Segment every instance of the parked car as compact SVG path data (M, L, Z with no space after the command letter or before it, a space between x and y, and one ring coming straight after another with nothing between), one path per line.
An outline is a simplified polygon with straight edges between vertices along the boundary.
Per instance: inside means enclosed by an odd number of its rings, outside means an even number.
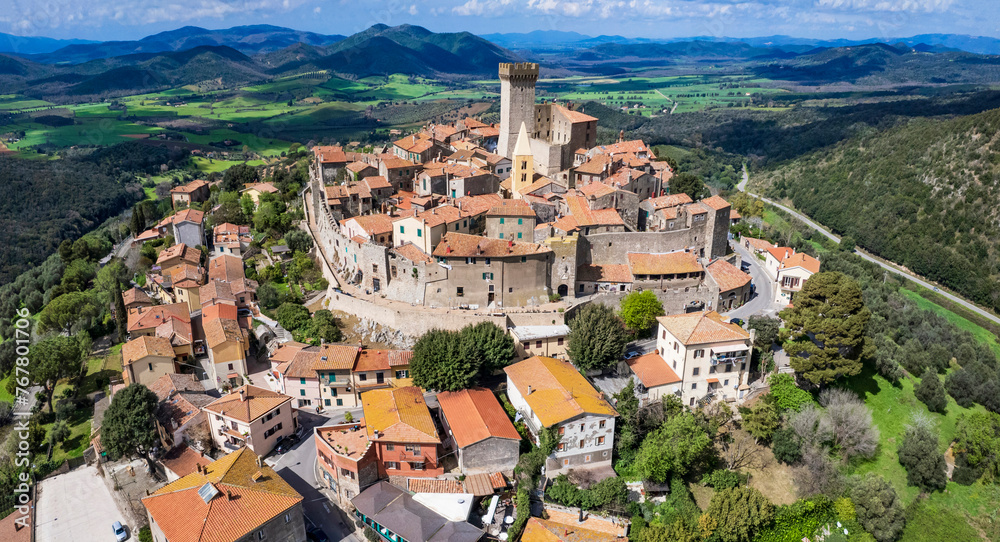
M629 351L624 355L624 359L629 360L639 356L641 354L637 351Z
M729 322L729 323L734 324L735 324L741 327L744 325L744 321L742 319L738 318L731 318Z
M282 438L276 446L275 451L278 454L283 454L288 452L294 445L298 443L301 439L298 434L293 434Z
M116 542L123 542L128 538L128 534L124 526L118 520L112 524L114 535L115 533L116 538Z
M307 531L307 539L311 542L329 542L329 538L324 531L317 527L315 527Z

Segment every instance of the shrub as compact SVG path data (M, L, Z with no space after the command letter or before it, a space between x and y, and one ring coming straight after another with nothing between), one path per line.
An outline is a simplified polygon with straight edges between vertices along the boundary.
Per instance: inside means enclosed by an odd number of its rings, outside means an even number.
M770 390L766 397L767 401L775 405L779 411L791 410L796 411L800 410L803 406L814 403L812 395L808 392L798 387L793 376L785 373L771 375L768 379Z
M730 489L738 486L744 482L746 478L738 473L730 470L718 469L702 477L701 482L706 485L714 488L717 490Z
M897 539L905 526L905 512L904 507L895 490L885 479L875 473L868 473L852 488L850 496L855 504L855 509L859 523L880 542L891 542Z
M153 542L153 538L150 527L147 525L142 528L138 533L138 542Z
M800 460L802 456L801 442L793 429L789 427L785 427L775 431L772 437L772 452L777 460L787 464L792 464Z
M941 413L945 411L947 401L944 387L934 368L928 367L921 378L914 390L916 397L927 406L930 411Z
M938 450L938 436L932 431L930 419L921 417L916 419L912 425L908 427L898 450L899 461L907 471L908 484L922 488L925 492L943 489L947 485L946 466L944 456ZM936 379L936 374L931 376Z

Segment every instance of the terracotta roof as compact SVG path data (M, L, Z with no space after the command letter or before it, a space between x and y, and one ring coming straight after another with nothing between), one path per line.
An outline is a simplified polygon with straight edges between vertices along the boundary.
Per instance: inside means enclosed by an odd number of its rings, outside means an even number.
M578 185L577 190L583 195L589 198L590 197L598 198L615 193L616 189L609 185L599 181Z
M212 402L215 398L206 393L203 386L190 374L168 374L160 377L148 387L158 398L157 418L169 429L171 420L176 422L178 428L201 414L201 408Z
M500 490L507 487L507 481L501 472L494 472L492 473L480 473L467 476L464 482L466 492L476 496L482 496L494 494L496 490Z
M390 349L388 359L390 367L400 367L407 366L411 363L413 355L413 350L391 350Z
M452 392L441 392L437 397L441 410L447 420L457 445L463 448L491 437L520 440L520 436L491 390L483 388L475 388Z
M202 321L206 323L212 320L221 319L238 320L238 311L236 306L232 304L216 304L202 308Z
M482 137L486 138L491 137L495 137L499 135L499 128L490 126L486 126L473 129L472 132Z
M190 288L199 287L204 277L203 269L189 264L183 264L173 267L170 274L173 288Z
M371 165L363 162L352 162L347 164L346 168L352 172L357 173L369 168L374 168Z
M741 219L742 217L740 213L735 209L731 209L730 214L730 219L732 220Z
M204 220L204 212L199 210L189 209L185 209L175 214L172 222L175 224L182 222L193 222L198 224L202 224Z
M193 341L192 326L190 321L185 321L175 318L168 318L154 328L154 334L159 337L167 338L173 346L181 346L191 344Z
M702 200L701 199L701 203L715 210L721 210L730 207L730 203L718 195L714 195L710 197Z
M362 181L369 189L386 188L392 188L392 186L385 177L379 176L371 176L363 179Z
M539 254L551 252L549 248L538 244L508 240L489 238L453 232L447 232L443 236L431 255L441 257L494 257L499 258L503 257Z
M658 322L684 345L692 345L726 341L749 340L749 334L739 326L724 322L720 314L714 311L707 312L697 312L657 317Z
M488 216L504 216L535 217L535 213L529 204L523 200L502 200L488 210Z
M585 264L578 267L576 277L576 281L593 282L626 283L634 282L634 278L628 265L624 264L594 265Z
M232 291L230 283L219 280L211 280L199 289L199 298L203 306L207 303L213 300L220 300L229 301L235 304L236 298Z
M154 356L170 358L174 358L174 351L169 340L165 338L153 336L148 336L144 335L123 344L121 351L124 365L129 365L136 361L149 356Z
M326 427L317 427L316 432L321 441L327 444L330 451L342 457L356 462L363 458L371 448L371 442L368 437L364 420L362 419L352 423L347 423Z
M245 423L249 423L281 406L293 398L270 390L248 385L244 385L231 393L216 400L204 407L204 410L216 413ZM240 391L245 391L245 397L241 397Z
M743 287L751 281L751 276L725 260L720 259L711 263L707 268L708 272L719 286L720 292L724 292Z
M504 368L507 378L517 389L544 427L548 427L586 413L600 415L617 416L617 412L611 405L574 366L567 362L547 357L535 356Z
M3 519L0 519L0 540L7 542L29 542L31 538L32 527L34 519L33 513L34 509L34 504L29 501L27 509L27 515L23 515L20 511L15 510Z
M459 494L466 493L465 487L463 482L458 480L437 479L427 478L409 478L407 481L407 489L412 493L430 493Z
M709 207L698 204L689 204L684 206L686 211L693 215L702 214L707 214Z
M781 269L787 269L795 267L801 267L809 271L814 274L820 272L820 261L802 252L793 254L785 259L782 263Z
M207 344L210 348L214 348L226 342L237 343L242 344L244 339L244 332L235 319L219 318L204 320L203 326Z
M469 216L469 214L463 212L456 207L451 205L443 205L431 208L414 215L415 218L424 222L427 226L432 227L444 224L451 224Z
M543 176L535 181L529 185L521 189L520 192L522 195L526 194L530 194L552 184L556 184L554 181L547 177Z
M185 443L180 443L160 458L160 462L169 470L179 477L183 477L197 472L198 465L204 465L212 462L212 458L204 456L189 446Z
M357 357L362 348L360 345L336 344L325 344L319 347L319 358L317 359L313 368L318 371L352 370L356 362Z
M586 529L574 524L563 524L535 517L530 517L521 536L522 542L618 542L619 538L614 534Z
M639 154L644 152L651 154L651 152L642 140L630 140L602 146L598 148L608 154L617 154L628 153Z
M348 222L353 221L370 236L382 234L388 234L392 232L393 226L393 218L384 214L372 214L370 215L362 215L344 219L340 221L341 225L346 225Z
M141 501L166 538L173 542L234 542L242 539L264 524L302 502L303 498L267 465L258 466L255 454L246 447L205 466L202 472L195 472L166 485ZM199 494L199 490L209 484L218 492L206 503Z
M613 186L621 187L639 179L643 176L648 174L642 171L634 169L631 167L623 167L606 179L603 182Z
M757 250L765 251L770 249L774 247L774 245L767 241L763 239L754 238L750 237L743 237L743 240L747 242L750 246Z
M434 260L430 256L414 245L410 241L404 244L393 248L392 250L404 258L413 262L419 262L430 263Z
M470 216L477 216L485 213L504 200L497 194L485 194L473 196L464 196L456 199L455 203L462 211Z
M693 203L693 200L685 193L678 193L661 196L647 200L653 207L655 209L660 209L679 206L681 205Z
M572 123L579 123L597 121L598 119L580 112L572 110L558 104L553 104L556 109L562 114Z
M794 249L787 247L779 247L773 246L766 249L766 251L780 263L781 263L787 258L794 254Z
M600 154L591 158L584 163L575 168L576 173L590 175L597 175L608 172L612 160L609 156Z
M314 154L320 163L346 163L346 156L341 146L317 146L312 149Z
M209 183L203 180L194 180L189 183L171 189L170 193L191 193L203 187L208 186Z
M394 366L399 366L408 365L409 361L412 357L412 351L389 350L379 349L362 349L357 357L357 361L353 369L354 372L380 371L378 370L388 371Z
M373 390L362 393L361 397L369 438L373 437L375 430L379 432L378 438L372 440L385 440L395 442L436 443L440 442L435 425L420 388L412 387Z
M157 258L157 264L176 258L180 258L182 262L187 262L196 265L200 264L201 258L201 252L196 248L180 243L161 251Z
M142 303L151 304L152 302L148 294L143 290L137 287L133 287L126 290L122 293L123 300L125 305L136 303Z
M168 320L174 319L178 319L184 322L190 323L190 314L186 303L174 303L176 304L159 305L144 307L138 307L129 310L128 319L128 331L132 331L156 328L158 326Z
M226 254L215 256L209 261L208 270L210 280L220 280L232 283L245 278L243 259L235 256Z
M381 157L381 163L388 169L394 169L411 168L416 167L414 163L405 159L393 156Z
M629 367L643 385L647 388L652 388L663 385L681 382L681 379L658 353L653 352L626 361Z
M568 234L580 229L577 220L571 215L567 215L557 219L557 220L552 223L553 228L567 233Z
M393 142L394 145L407 152L417 153L421 153L429 149L433 146L433 142L429 138L421 137L417 135L412 135Z
M279 363L291 361L297 352L307 347L309 345L292 341L285 343L279 344L274 351L269 357L269 361L273 363Z
M595 226L624 225L622 218L616 209L607 209L591 210L585 197L579 196L570 196L565 199L568 208L572 216L580 226Z
M669 253L630 253L627 256L632 275L657 275L694 273L704 271L695 253L681 251Z

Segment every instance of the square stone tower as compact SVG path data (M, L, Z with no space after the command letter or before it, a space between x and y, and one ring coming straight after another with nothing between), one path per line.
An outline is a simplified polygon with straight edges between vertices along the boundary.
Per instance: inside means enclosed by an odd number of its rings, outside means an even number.
M500 124L500 129L497 152L508 158L512 158L512 154L522 122L526 127L528 135L534 132L534 123L535 85L539 75L539 65L535 63L499 63L499 77L501 81Z

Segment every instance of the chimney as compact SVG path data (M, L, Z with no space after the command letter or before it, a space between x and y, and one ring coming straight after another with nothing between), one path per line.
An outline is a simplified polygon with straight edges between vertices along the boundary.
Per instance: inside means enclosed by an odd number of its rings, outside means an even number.
M232 497L231 490L227 489L226 493L227 495L227 499L231 501L232 499ZM582 510L581 512L581 518L582 516Z
M246 401L246 393L245 388L241 388L239 391L241 403Z
M256 463L259 468L262 468L263 464L263 460L262 456L258 455L257 455L255 459L256 459Z
M201 473L202 471L202 467L200 463L196 463L196 469L198 473Z
M529 395L531 394L533 390L531 385L528 385L527 388L527 395Z

